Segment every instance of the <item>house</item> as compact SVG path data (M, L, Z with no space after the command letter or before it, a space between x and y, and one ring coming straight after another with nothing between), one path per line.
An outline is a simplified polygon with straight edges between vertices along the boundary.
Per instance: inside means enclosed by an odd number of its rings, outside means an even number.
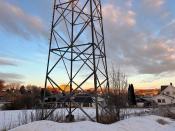
M146 107L148 107L152 106L153 102L153 100L149 97L142 97L144 96L140 97L142 96L136 96L136 106L141 108Z
M56 104L56 106L61 108L63 107L67 107L70 101L71 102L72 102L71 106L74 107L80 106L83 107L90 107L94 108L96 107L95 98L96 97L92 97L90 94L86 93L80 93L78 94L77 94L74 96L70 98L69 96L64 94L60 94L48 96L44 99L45 103L50 104ZM100 106L99 109L102 106L106 106L106 103L104 98L98 96L98 102Z
M74 101L82 105L80 106L82 107L92 107L93 100L91 96L88 94L77 94L79 95L75 96Z
M154 97L153 98L154 101L159 105L166 105L175 104L175 88L172 84L171 82L170 85L166 86L162 86L160 94Z

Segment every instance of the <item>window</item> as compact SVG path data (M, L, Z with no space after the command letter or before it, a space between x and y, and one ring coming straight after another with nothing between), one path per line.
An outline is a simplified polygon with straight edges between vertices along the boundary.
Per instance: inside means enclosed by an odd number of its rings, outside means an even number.
M156 100L159 102L157 103L161 103L161 99Z
M162 99L162 103L165 103L165 99Z

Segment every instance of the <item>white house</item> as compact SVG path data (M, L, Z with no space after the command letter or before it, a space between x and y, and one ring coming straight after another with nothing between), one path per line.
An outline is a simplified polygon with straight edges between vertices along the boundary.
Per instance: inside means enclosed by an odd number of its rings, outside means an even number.
M170 85L165 88L165 89L160 92L160 94L154 97L153 98L154 101L159 105L164 105L175 104L175 88L171 83Z

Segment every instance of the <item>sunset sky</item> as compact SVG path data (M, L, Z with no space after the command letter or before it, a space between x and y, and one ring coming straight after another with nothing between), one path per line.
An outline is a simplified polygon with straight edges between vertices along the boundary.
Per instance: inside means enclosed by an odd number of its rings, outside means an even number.
M104 27L109 71L112 63L117 69L120 68L128 77L129 82L134 84L136 88L158 88L162 85L167 84L171 82L175 83L175 0L102 0L103 6ZM0 74L0 78L10 82L20 82L24 84L33 84L43 86L45 77L48 49L49 35L51 23L52 9L52 0L0 0Z

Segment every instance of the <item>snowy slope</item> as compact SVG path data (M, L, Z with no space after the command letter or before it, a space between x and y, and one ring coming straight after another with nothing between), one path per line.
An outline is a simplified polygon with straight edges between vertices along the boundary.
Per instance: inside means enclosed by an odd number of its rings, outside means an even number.
M105 125L87 121L82 122L68 123L58 123L50 121L39 121L27 124L28 125L24 125L11 130L9 131L175 131L175 121L170 120L170 119L157 116L145 116L143 117L135 117L124 120L110 125ZM156 121L159 120L163 121L167 124L161 124Z
M23 125L25 121L26 124L27 123L31 122L31 113L36 114L35 111L36 110L13 110L11 111L0 111L0 131L4 129L13 128L19 125ZM84 116L84 115L78 108L76 111L75 109L74 116L75 114L75 119L79 119L81 118L89 120ZM89 108L85 108L84 110L93 117L95 117L95 109ZM67 111L64 109L58 109L53 113L57 114L57 113L59 114L66 115Z
M11 111L0 111L0 131L3 129L10 129L15 127L19 125L23 125L24 123L28 123L32 121L31 118L31 114L36 114L36 111L34 110L15 110ZM143 112L148 111L150 110L148 109L123 109L125 110L121 110L121 113L127 114L131 114L133 117L135 113ZM88 120L88 118L78 109L76 110L75 110L73 114L75 115L75 119L77 120L78 119ZM91 108L84 108L85 111L93 118L95 118L95 109ZM54 114L58 114L67 115L67 111L64 109L57 109L54 113Z

